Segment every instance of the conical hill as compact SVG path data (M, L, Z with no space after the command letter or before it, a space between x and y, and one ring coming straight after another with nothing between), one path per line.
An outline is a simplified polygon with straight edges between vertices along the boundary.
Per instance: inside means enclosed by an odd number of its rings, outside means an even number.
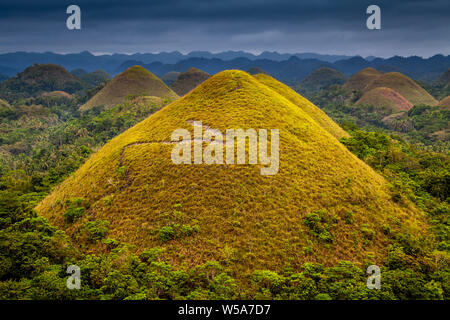
M97 106L101 105L107 108L112 107L124 101L127 96L132 95L152 96L174 100L178 99L178 95L165 85L164 82L146 69L140 66L133 66L118 75L86 103L80 107L80 110L85 111Z
M356 157L300 107L245 72L232 70L214 75L187 95L163 108L145 120L111 140L37 206L36 211L67 231L84 250L107 251L107 247L102 241L90 238L85 233L87 224L109 222L107 237L135 245L138 251L158 247L162 248L166 259L176 266L193 266L213 260L231 267L236 277L244 279L256 269L282 270L287 267L296 269L307 260L331 265L343 259L362 264L369 259L374 262L383 261L391 237L384 232L389 228L392 235L401 228L415 234L424 228L422 216L408 200L395 202L384 179ZM272 175L261 175L261 168L266 166L259 161L255 164L239 164L174 164L170 157L175 144L171 138L174 130L182 128L193 134L194 121L201 121L204 129L211 128L225 133L227 129L267 129L269 138L268 155L276 139L271 133L271 129L279 129L279 171ZM87 208L75 215L76 207ZM204 142L204 149L212 145Z

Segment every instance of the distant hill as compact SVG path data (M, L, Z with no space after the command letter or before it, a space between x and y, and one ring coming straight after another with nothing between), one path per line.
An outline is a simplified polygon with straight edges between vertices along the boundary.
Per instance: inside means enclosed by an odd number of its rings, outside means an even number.
M73 75L79 78L80 78L88 74L88 72L86 70L79 68L72 70L71 73Z
M389 88L383 87L377 87L373 89L366 92L356 103L356 105L362 105L373 106L389 114L402 111L406 111L412 108L413 104L411 103L399 93Z
M345 88L351 91L361 91L365 90L368 85L374 80L381 76L383 74L377 70L373 68L366 68L362 70L351 76L344 85Z
M266 73L262 68L258 67L252 67L248 69L247 72L248 73L251 75L262 74L266 74Z
M430 58L412 57L371 58L367 60L361 57L323 55L311 53L289 54L273 52L264 52L258 55L240 51L230 51L219 53L210 53L205 51L183 54L175 52L125 54L99 55L93 55L88 52L84 52L72 54L38 53L21 52L0 54L0 74L11 76L34 63L52 63L59 64L70 70L80 68L88 72L100 69L104 70L112 75L115 75L134 65L142 65L156 75L161 77L170 71L184 72L190 68L195 67L212 74L229 69L247 70L255 66L261 68L278 79L290 85L297 84L318 68L327 67L335 69L349 76L365 68L370 67L386 72L398 71L416 80L424 80L428 82L434 80L450 67L450 56L436 55Z
M436 81L437 84L442 85L450 85L450 68L449 68L441 75L440 76Z
M178 78L181 73L182 72L170 71L161 77L161 81L162 79L164 83L169 86Z
M386 181L371 168L353 154L298 106L248 74L241 71L231 70L214 75L184 97L168 105L135 126L108 142L71 176L60 185L36 207L37 213L64 230L84 252L104 252L108 248L100 241L90 241L79 232L86 226L98 225L105 229L108 238L135 245L138 253L157 247L171 265L193 267L209 262L226 263L230 271L245 286L251 286L250 279L256 270L282 271L310 262L334 265L344 259L364 266L370 253L370 263L381 263L387 255L387 248L393 241L391 234L427 235L428 226L424 215L407 199L396 201ZM193 132L193 120L223 132L228 128L260 129L279 129L279 173L269 176L260 175L263 164L252 165L226 164L174 164L170 158L174 144L171 138L174 130L181 128Z
M438 104L440 106L450 107L450 96L447 96L447 97L440 101Z
M61 66L53 64L34 64L33 66L29 67L22 72L0 84L0 97L9 100L13 100L19 98L25 98L39 95L44 92L59 91L65 91L71 94L75 93L83 89L83 82L74 76Z
M408 77L400 73L396 72L391 72L382 75L371 82L366 86L364 90L367 91L379 87L386 87L394 90L400 94L410 102L414 105L419 105L424 104L433 106L437 104L437 102L426 90L421 87L414 81Z
M300 87L308 91L317 91L335 84L341 85L345 83L347 79L345 75L339 71L331 68L319 68L313 72L307 77L302 81L300 83Z
M43 96L57 97L72 98L72 95L64 91L51 91L53 92L49 92L43 93Z
M94 87L106 81L112 80L111 79L111 75L105 71L103 70L96 70L90 73L87 73L79 77L83 82L87 83L90 87Z
M106 108L112 107L122 102L128 95L142 95L159 97L174 100L179 97L157 77L143 67L135 66L128 69L114 78L102 89L86 103L80 107L80 110L85 111L93 107L102 105Z
M180 96L184 95L196 87L210 77L210 75L196 68L190 68L185 72L180 74L178 78L170 85L171 89Z

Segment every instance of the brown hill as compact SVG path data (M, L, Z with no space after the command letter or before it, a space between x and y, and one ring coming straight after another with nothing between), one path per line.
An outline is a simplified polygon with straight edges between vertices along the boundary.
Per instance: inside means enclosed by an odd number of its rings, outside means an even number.
M406 111L412 108L414 106L410 102L397 92L389 88L383 87L378 87L373 89L366 92L356 103L356 105L366 105L373 106L384 109L389 113L393 113L402 111Z
M109 108L114 106L124 101L127 96L132 95L154 96L167 99L175 100L179 97L157 77L146 69L140 66L133 66L118 75L112 80L86 103L80 107L80 111L85 111L97 106L103 105L104 107Z
M186 94L203 82L210 77L210 75L196 68L190 68L185 72L179 75L179 77L172 83L171 87L180 97Z
M437 104L437 101L424 89L420 86L414 81L408 77L400 73L396 72L391 72L382 75L371 82L365 89L365 92L378 87L386 87L391 89L399 93L411 103L414 105L419 105L424 104L433 106Z

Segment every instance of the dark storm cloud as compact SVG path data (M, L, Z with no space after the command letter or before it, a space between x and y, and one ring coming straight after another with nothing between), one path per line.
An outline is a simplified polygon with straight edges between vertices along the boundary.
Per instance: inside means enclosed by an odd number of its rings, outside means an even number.
M450 54L450 26L449 22L450 4L449 0L423 1L416 0L394 1L351 1L322 0L310 1L288 0L193 0L189 1L161 0L144 1L140 0L63 1L59 0L29 1L18 0L11 1L5 0L0 5L0 52L21 50L70 52L87 50L95 52L149 52L178 50L184 52L194 50L220 51L225 50L244 50L258 52L265 50L274 50L282 52L311 52L370 55L431 55L437 53ZM378 4L382 10L382 31L370 31L365 28L366 9L369 4ZM82 31L70 31L65 28L66 9L69 4L78 4L82 11Z

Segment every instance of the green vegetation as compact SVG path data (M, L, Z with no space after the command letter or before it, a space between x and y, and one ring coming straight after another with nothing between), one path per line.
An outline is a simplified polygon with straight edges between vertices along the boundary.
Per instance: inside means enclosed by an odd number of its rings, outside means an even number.
M296 85L296 90L303 92L303 91L308 92L316 92L335 84L341 85L345 83L347 79L346 76L339 71L334 69L328 68L319 68L313 72L307 77L303 80L301 82L297 87Z
M348 100L348 91L340 86L332 86L313 95L327 113L344 125L345 132L310 102L267 75L253 78L240 71L227 71L214 76L182 99L160 110L167 100L131 94L120 104L106 110L99 106L80 114L78 108L90 96L38 96L23 98L8 103L0 102L0 299L317 299L449 299L450 285L449 253L450 247L450 168L448 145L432 134L448 127L449 111L442 107L416 106L387 124L375 109L354 106ZM191 119L198 119L216 129L259 127L280 129L280 173L273 178L261 177L258 168L215 166L190 168L170 164L170 147L144 142L169 140L173 128L191 128ZM381 290L368 290L366 268L372 264L381 266ZM67 267L74 264L81 268L81 290L66 289ZM402 120L414 129L400 132ZM102 89L102 84L89 95Z
M53 64L35 64L29 67L14 77L4 81L0 85L0 98L4 99L10 102L25 98L38 95L45 92L51 92L57 90L65 91L71 94L82 91L84 88L82 81L71 74L61 66Z

